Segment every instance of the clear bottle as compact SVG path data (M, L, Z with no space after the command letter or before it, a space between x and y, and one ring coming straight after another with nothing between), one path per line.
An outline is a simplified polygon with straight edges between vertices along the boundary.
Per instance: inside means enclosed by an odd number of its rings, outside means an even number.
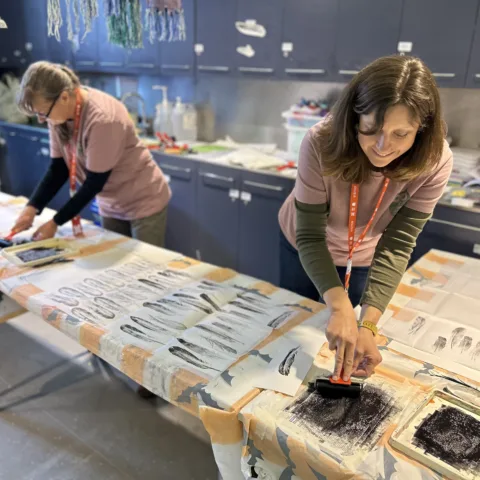
M167 86L156 85L153 87L156 91L157 89L162 90L163 96L162 102L156 105L156 114L154 122L154 128L155 136L157 133L166 134L172 136L174 135L172 121L172 105L168 101Z
M184 117L186 110L186 106L182 102L181 97L177 97L175 107L173 111L172 117L173 129L174 135L177 141L181 141L188 140L185 138L184 125Z
M194 104L186 104L183 116L183 126L184 140L188 142L193 142L197 141L198 129L198 116L196 108Z

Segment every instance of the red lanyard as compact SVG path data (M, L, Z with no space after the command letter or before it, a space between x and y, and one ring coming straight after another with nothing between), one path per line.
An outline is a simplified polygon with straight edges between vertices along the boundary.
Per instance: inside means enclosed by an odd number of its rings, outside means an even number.
M356 249L360 246L371 227L387 190L390 180L390 179L386 177L378 200L372 215L366 226L355 243L354 238L356 227L358 209L359 195L359 191L360 189L359 184L352 184L351 188L350 205L349 213L348 234L349 253L347 261L347 266L345 278L345 291L348 292L353 262L353 255Z
M82 106L82 98L79 88L76 91L76 102L75 109L74 128L72 141L69 145L70 166L69 171L70 197L74 196L76 192L76 185L77 181L76 177L77 165L77 152L79 135ZM80 236L83 232L81 224L80 216L77 216L72 219L72 224L73 234L76 236Z

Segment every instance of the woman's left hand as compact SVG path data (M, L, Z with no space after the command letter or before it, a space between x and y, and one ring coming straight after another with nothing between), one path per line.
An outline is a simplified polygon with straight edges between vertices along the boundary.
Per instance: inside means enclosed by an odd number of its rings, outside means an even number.
M50 221L44 224L40 227L36 231L33 236L33 241L38 241L47 239L52 238L54 237L57 231L58 227L56 223L52 220L50 220Z
M383 361L382 357L378 349L373 333L369 329L361 328L359 330L353 369L353 376L362 376L369 377L374 373L374 369Z

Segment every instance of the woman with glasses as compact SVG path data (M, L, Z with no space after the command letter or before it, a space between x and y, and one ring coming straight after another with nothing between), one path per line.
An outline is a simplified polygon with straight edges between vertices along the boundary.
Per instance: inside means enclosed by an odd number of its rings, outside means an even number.
M406 56L391 56L378 59L360 71L343 91L330 116L310 130L303 141L299 155L298 173L294 190L281 209L279 216L282 231L281 246L281 286L318 301L320 295L330 309L330 316L326 332L331 350L336 350L335 377L348 380L352 374L370 376L382 359L375 341L376 325L395 292L407 266L417 238L441 197L452 170L452 153L446 141L439 94L433 75L419 59ZM358 324L354 308L363 306Z
M158 246L164 245L167 206L171 193L165 178L146 147L141 142L136 133L135 127L124 105L112 96L98 90L82 86L74 72L65 66L42 61L32 64L23 76L17 100L19 108L29 116L36 115L40 122L47 122L50 135L51 164L14 226L15 233L30 229L34 219L52 199L66 182L70 181L71 198L50 221L41 226L34 235L35 239L53 238L59 226L71 221L76 232L81 231L78 218L79 214L96 196L104 228Z

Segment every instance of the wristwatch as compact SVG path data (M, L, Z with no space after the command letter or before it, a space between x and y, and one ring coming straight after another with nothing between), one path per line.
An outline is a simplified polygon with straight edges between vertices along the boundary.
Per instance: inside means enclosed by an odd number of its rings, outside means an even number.
M375 337L378 333L378 327L372 322L362 320L358 322L358 328L365 328L371 331Z

